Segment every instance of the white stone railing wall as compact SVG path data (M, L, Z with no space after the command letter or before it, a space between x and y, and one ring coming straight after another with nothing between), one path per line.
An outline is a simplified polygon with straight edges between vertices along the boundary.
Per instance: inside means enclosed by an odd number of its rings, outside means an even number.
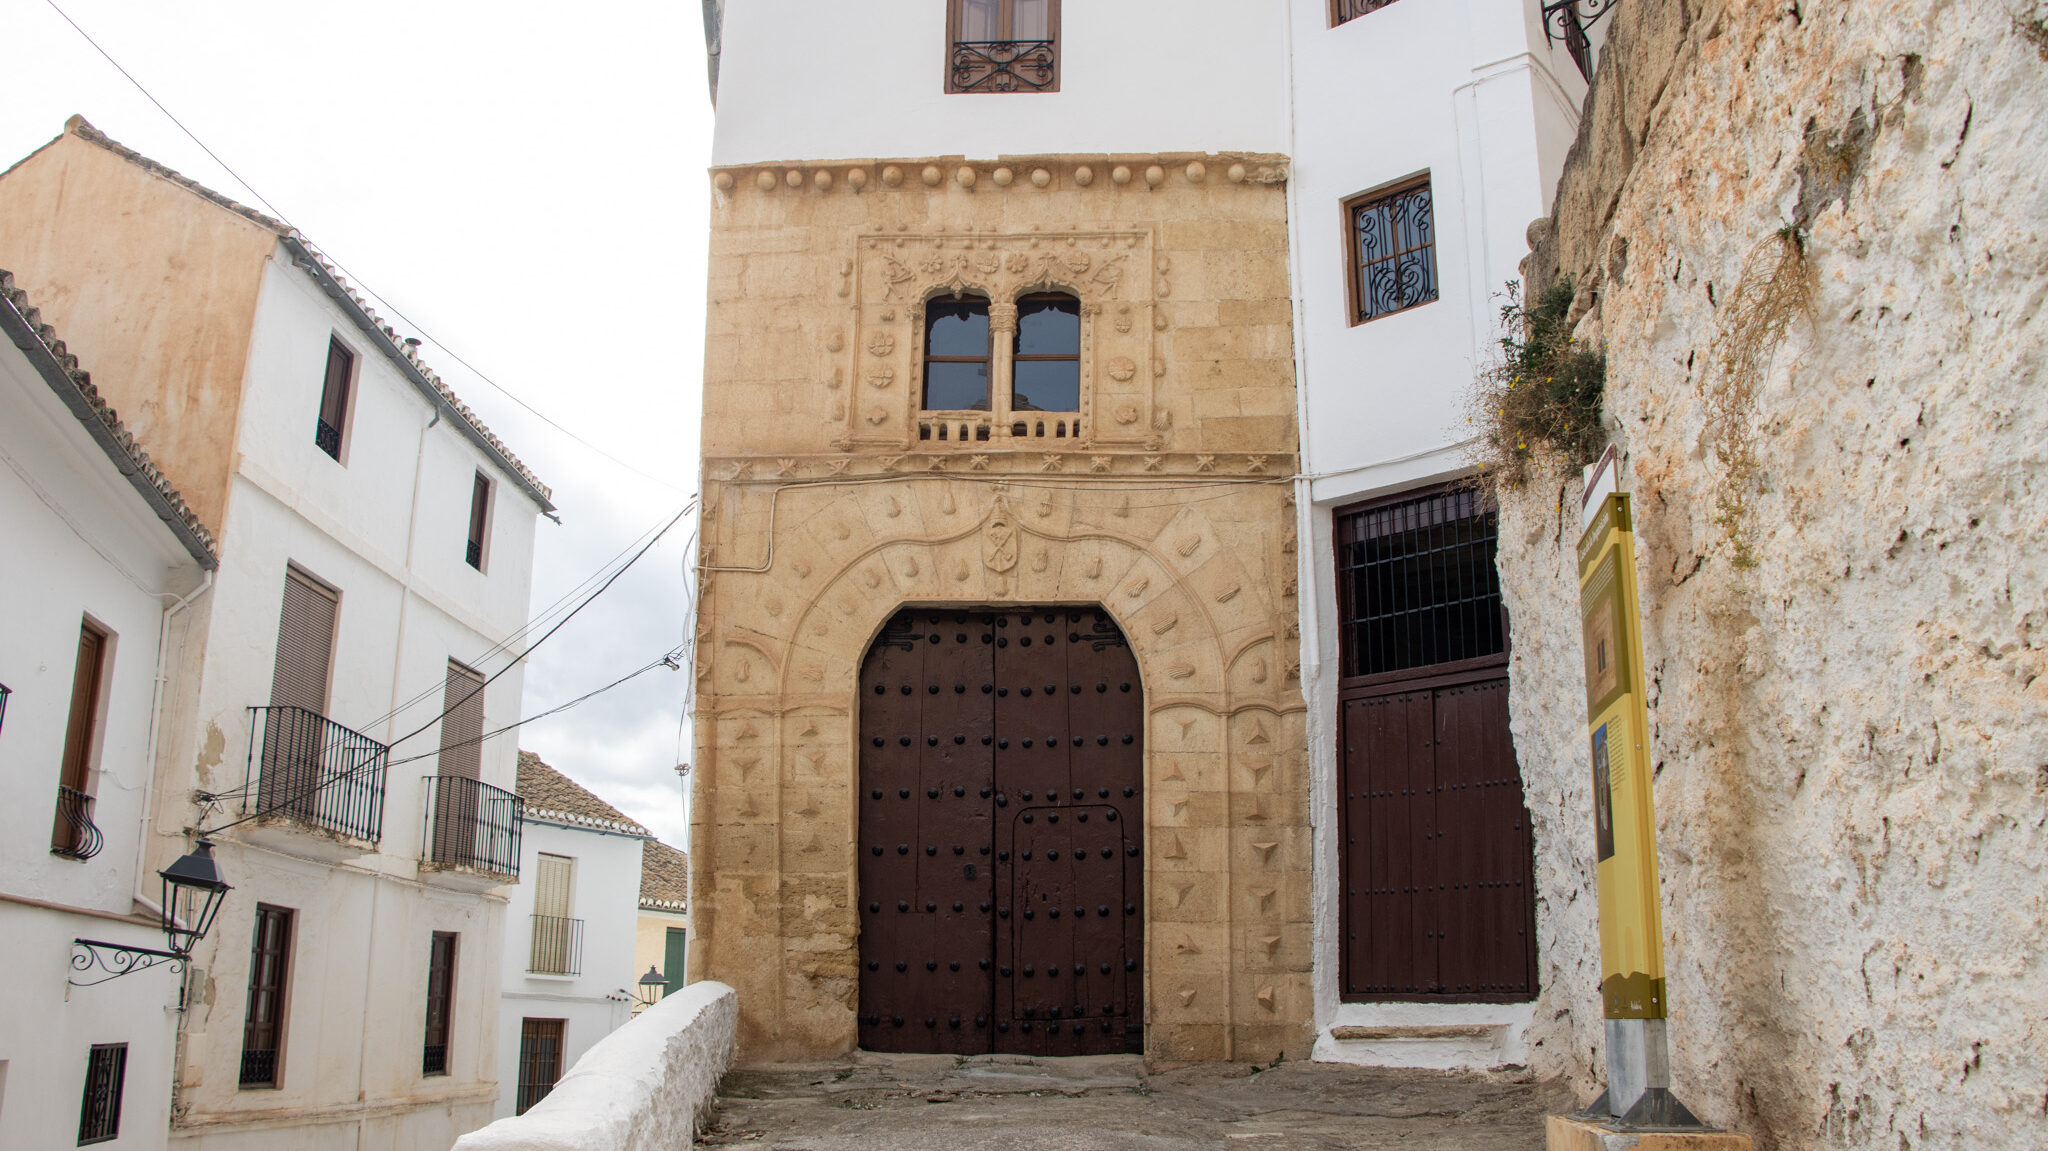
M737 996L729 985L704 980L667 997L597 1043L558 1082L550 1094L523 1115L497 1121L456 1141L453 1151L670 1151L691 1146L700 1121L709 1114L718 1082L734 1060L736 1049Z

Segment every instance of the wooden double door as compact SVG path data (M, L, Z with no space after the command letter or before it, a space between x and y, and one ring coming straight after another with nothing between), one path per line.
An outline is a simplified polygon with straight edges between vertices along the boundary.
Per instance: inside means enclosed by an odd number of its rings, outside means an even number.
M1143 700L1136 663L1125 638L1106 612L1092 606L905 610L890 619L864 660L860 678L859 862L860 954L859 1040L875 1051L1073 1055L1142 1051Z

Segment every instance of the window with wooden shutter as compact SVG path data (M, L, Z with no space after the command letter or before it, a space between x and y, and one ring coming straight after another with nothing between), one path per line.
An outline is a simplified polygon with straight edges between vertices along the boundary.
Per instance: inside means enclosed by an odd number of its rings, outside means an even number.
M336 337L331 337L316 430L316 446L339 462L341 458L355 359L353 353Z
M99 732L100 708L108 635L88 621L81 624L61 762L57 804L51 842L52 853L82 861L97 853L101 838L90 817L92 802L91 773L95 740Z
M433 932L430 947L422 1072L423 1076L446 1075L448 1070L448 1049L451 1027L452 989L456 956L457 933Z
M334 635L338 611L338 594L294 566L287 568L282 604L270 702L274 706L299 707L316 714L326 714Z
M574 858L541 852L536 859L529 972L537 974L568 975L579 974L581 921L571 918Z
M480 571L484 569L484 553L492 491L490 480L479 470L474 476L465 559L470 566Z
M666 929L663 973L665 980L664 994L671 994L681 990L686 983L687 929L671 927Z
M292 910L260 904L256 910L239 1081L241 1088L273 1088L278 1086L293 914Z
M444 715L442 719L440 757L440 774L480 779L482 725L484 716L484 676L452 660L448 664L444 690Z

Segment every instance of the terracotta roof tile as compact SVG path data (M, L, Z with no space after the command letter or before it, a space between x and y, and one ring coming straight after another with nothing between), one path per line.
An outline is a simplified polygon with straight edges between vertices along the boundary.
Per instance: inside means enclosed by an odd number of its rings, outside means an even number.
M306 252L383 339L385 353L414 370L549 510L553 510L550 489L490 431L419 356L415 345L405 343L356 290L341 276L338 268L294 227L223 195L107 137L79 115L67 120L66 131L102 148L171 183L181 187L272 232Z
M687 911L689 878L687 853L651 838L643 842L643 857L640 888L640 906L644 909L663 911Z
M0 305L7 308L12 318L8 326L27 329L50 359L45 361L43 375L90 430L96 421L102 434L95 436L117 467L156 510L197 561L206 569L217 567L216 546L210 532L172 484L153 463L149 455L98 392L91 379L50 325L43 323L39 309L30 304L26 293L15 286L12 273L0 268ZM27 355L35 350L33 345L20 348ZM61 394L68 387L70 395Z
M647 829L541 760L537 754L523 750L519 753L517 790L525 805L525 818L549 821L644 837L652 835Z

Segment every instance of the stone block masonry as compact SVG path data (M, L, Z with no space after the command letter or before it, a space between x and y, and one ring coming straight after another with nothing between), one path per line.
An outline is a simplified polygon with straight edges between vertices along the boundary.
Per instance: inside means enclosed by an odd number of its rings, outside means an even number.
M1531 291L1570 275L1578 334L1607 348L1607 416L1635 502L1664 885L1674 1087L1702 1118L1752 1134L1759 1148L2048 1147L2048 870L2048 572L2039 547L2048 526L2048 317L2039 304L2048 269L2048 175L2037 143L2048 133L2048 12L2041 4L1633 0L1619 5L1552 219L1532 229ZM1577 478L1555 477L1503 500L1501 566L1513 626L1514 730L1538 830L1543 988L1529 1045L1536 1072L1568 1075L1585 1099L1597 1088L1600 1018L1578 608L1572 557Z
M836 1056L854 1047L859 990L855 788L859 769L856 673L879 628L899 608L1063 604L1107 609L1137 656L1145 714L1144 1020L1146 1053L1158 1058L1266 1061L1308 1053L1308 844L1290 477L1297 469L1282 160L1271 156L1032 156L969 164L957 157L718 169L712 223L693 845L692 968L740 989L740 1044L752 1060ZM1048 289L1079 300L1081 398L1076 412L930 412L921 404L926 303L984 295L997 341L1009 340L1018 296Z

